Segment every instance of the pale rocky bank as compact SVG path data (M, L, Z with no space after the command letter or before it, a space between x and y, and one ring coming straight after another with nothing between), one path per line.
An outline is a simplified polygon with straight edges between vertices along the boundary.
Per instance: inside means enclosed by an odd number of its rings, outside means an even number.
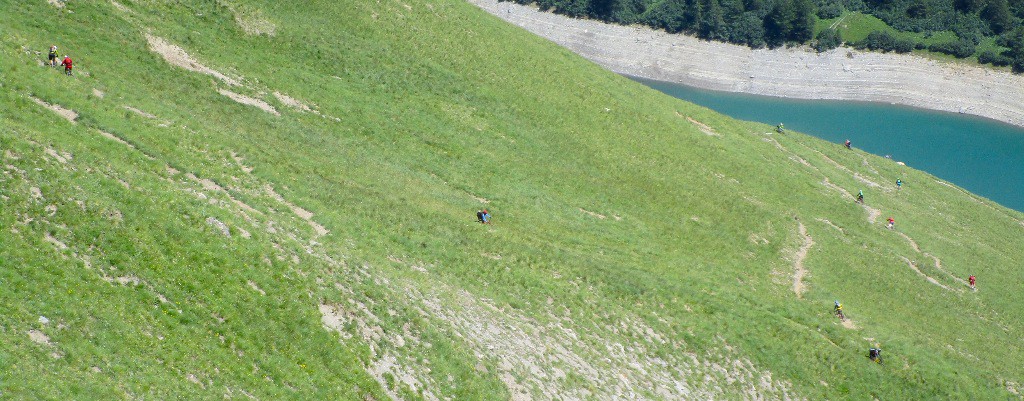
M927 59L916 56L865 52L843 47L819 54L807 47L767 50L707 41L684 35L674 35L645 27L616 25L542 12L535 7L494 0L468 0L490 13L571 50L617 73L714 90L803 99L826 99L883 102L936 110L977 115L1024 127L1024 77L981 67Z

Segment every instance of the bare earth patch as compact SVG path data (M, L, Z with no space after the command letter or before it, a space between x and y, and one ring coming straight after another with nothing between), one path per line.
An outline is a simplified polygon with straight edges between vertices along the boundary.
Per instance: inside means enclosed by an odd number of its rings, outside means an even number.
M133 145L119 137L115 135L108 132L103 131L99 131L102 136L108 139L115 141L132 149L137 150L134 145Z
M94 88L92 91L93 95L101 99L105 97L105 93L104 92Z
M601 214L583 209L584 208L578 208L580 211L588 215L601 219L605 219L608 217L605 215Z
M289 107L297 109L301 111L308 112L313 112L314 110L309 106L303 102L299 100L286 95L277 91L273 92L273 94L279 101Z
M804 266L804 262L810 249L815 244L812 238L808 233L806 227L800 222L798 226L798 231L801 237L803 237L803 243L800 248L796 251L794 258L794 275L793 290L798 298L802 298L802 294L805 290L805 286L802 281L807 272Z
M183 68L187 70L212 76L232 86L241 86L240 80L228 76L204 65L195 60L186 52L181 48L168 42L162 38L147 34L146 36L150 49L163 57L169 64Z
M56 113L63 118L74 124L78 116L78 115L75 111L59 106L61 105L51 104L46 102L38 98L29 96L31 100L40 105L47 108Z
M269 185L265 185L265 191L273 198L279 202L287 206L298 216L307 222L314 230L318 236L323 236L328 234L329 230L312 219L314 214L286 200Z
M228 97L237 102L243 104L256 107L275 116L280 116L280 113L271 105L262 100L251 97L224 89L218 89L218 93Z
M695 126L701 131L707 135L712 136L722 136L709 126L688 116L687 115L686 119Z
M58 8L64 8L65 6L65 1L67 0L47 0L49 4Z
M131 106L124 106L125 109L133 112L143 117L150 119L157 119L157 116L154 115Z
M47 155L53 158L62 164L66 164L73 158L70 154L66 152L60 152L60 153L55 150L51 148L45 148L44 151Z
M939 282L935 279L922 272L917 266L916 263L907 258L903 257L904 260L912 270L913 270L919 275L925 278L927 281L944 289L952 291L952 289L945 285Z
M127 7L120 3L114 0L111 0L111 4L117 9L122 12L129 12L131 11Z
M52 345L48 336L40 331L36 330L29 330L27 334L29 335L30 340L36 343L46 345Z

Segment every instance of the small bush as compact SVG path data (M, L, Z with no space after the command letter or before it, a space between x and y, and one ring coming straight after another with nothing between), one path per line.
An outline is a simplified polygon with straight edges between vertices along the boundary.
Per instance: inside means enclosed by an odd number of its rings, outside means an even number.
M976 50L976 45L971 40L965 39L961 39L959 40L950 42L938 43L929 46L929 50L952 55L957 58L965 58L974 54Z
M839 47L842 43L841 33L834 29L824 29L817 36L814 45L815 51L822 52Z
M884 31L873 31L862 41L855 46L861 48L865 48L871 50L880 50L885 52L892 51L899 53L909 53L915 48L916 42L906 39L900 39L888 32Z
M831 3L819 6L816 15L821 19L830 19L839 17L842 15L843 9L841 5L834 3Z
M978 62L981 64L990 64L994 66L1007 66L1012 64L1013 60L1009 57L995 52L991 50L987 50L980 53L978 57Z

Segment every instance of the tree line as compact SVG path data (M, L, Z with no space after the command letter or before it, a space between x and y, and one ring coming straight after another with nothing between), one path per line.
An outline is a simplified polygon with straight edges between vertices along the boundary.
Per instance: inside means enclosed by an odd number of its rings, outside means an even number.
M544 10L576 17L584 17L618 24L642 24L672 33L688 33L704 39L722 41L757 48L773 48L789 44L809 44L821 52L844 44L841 34L833 29L826 29L814 35L816 20L836 18L846 11L858 11L876 16L897 31L921 33L926 39L936 32L951 31L957 39L926 45L918 40L902 38L887 31L872 32L862 41L847 44L860 48L905 53L921 48L965 58L977 55L979 62L1002 66L1012 66L1015 72L1024 72L1024 0L512 0L523 4L534 3ZM988 50L978 54L977 47L984 39L995 37L1001 51Z

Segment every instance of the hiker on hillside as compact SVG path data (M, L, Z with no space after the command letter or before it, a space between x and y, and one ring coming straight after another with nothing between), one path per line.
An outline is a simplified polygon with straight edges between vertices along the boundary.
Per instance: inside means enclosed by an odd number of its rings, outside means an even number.
M65 56L61 64L65 69L65 74L68 76L72 76L72 60L69 55L65 55Z
M479 222L483 224L490 224L490 220L491 216L487 210L483 208L483 210L477 212L478 223Z
M844 144L847 149L852 149L851 141L848 139L847 139Z
M888 229L893 229L895 221L893 217L890 216L887 220L888 223L887 226Z
M864 195L862 190L860 190L857 196L857 198L856 202L862 204L864 204Z
M57 65L57 56L58 58L57 49L57 45L53 45L49 48L48 59L51 67L56 67Z
M900 190L902 185L902 183L901 179L897 179L896 181L897 189Z
M975 283L976 285L976 278L974 275L970 275L968 279L970 287L973 289L971 290L975 290L976 288Z

